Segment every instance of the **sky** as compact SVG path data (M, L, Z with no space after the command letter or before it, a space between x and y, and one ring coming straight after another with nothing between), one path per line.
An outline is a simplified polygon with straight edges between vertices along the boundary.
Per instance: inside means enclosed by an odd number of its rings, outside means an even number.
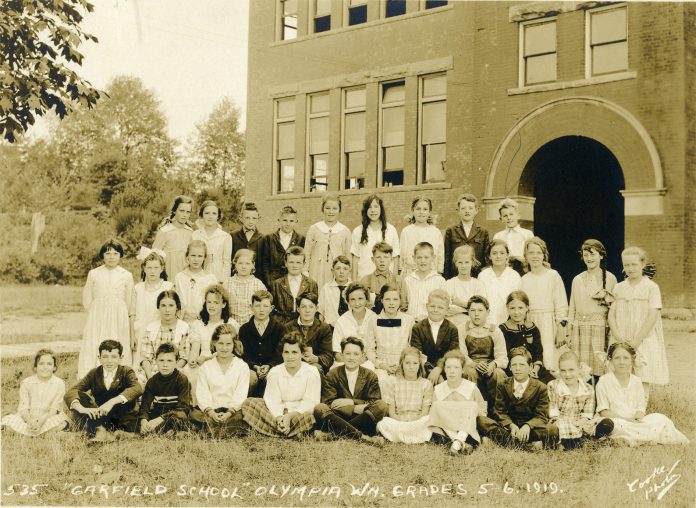
M87 43L81 46L85 58L79 73L96 87L103 88L113 76L125 74L140 77L147 87L155 91L169 122L169 133L182 142L194 130L195 124L203 121L222 97L229 96L242 112L241 125L245 125L247 62L248 18L249 0L91 0L95 7L94 12L88 15L82 25L86 31L98 37L99 43Z

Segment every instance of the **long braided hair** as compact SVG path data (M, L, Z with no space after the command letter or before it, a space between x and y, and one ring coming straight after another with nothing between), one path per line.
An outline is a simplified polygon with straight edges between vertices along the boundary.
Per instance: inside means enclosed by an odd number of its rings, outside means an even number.
M386 241L386 235L387 223L386 212L382 198L376 194L372 194L363 201L361 212L362 224L361 236L360 243L364 245L368 243L367 228L370 224L370 220L367 213L369 208L373 201L377 201L380 207L380 218L381 224L382 240Z

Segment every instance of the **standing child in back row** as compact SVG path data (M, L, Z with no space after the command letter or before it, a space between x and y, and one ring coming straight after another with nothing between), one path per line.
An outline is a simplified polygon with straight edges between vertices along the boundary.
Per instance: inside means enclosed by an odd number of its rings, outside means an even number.
M297 215L297 211L291 206L287 205L282 208L278 217L278 230L264 236L261 242L259 254L260 258L261 273L257 275L266 287L270 287L272 282L281 277L287 273L285 266L285 254L289 248L295 246L304 247L305 243L305 237L294 230L298 222Z
M214 275L217 282L222 282L230 275L231 271L232 247L232 240L231 235L223 230L219 223L222 219L222 211L216 202L211 200L208 200L203 202L200 208L199 215L198 229L191 235L192 240L199 240L205 242L207 249L207 256L204 264L206 272Z
M458 273L454 264L453 254L456 248L463 245L471 245L474 249L476 258L482 266L485 262L485 255L488 250L490 241L488 231L473 222L478 211L477 198L471 194L462 194L457 201L457 205L459 217L459 222L455 225L447 229L444 240L445 257L444 264L444 275L447 280L453 277Z
M392 259L389 269L398 274L399 250L399 238L395 227L387 222L383 199L374 194L367 197L363 202L361 212L361 225L355 228L352 233L352 243L351 252L353 256L353 280L359 280L374 271L375 266L372 260L372 249L375 244L382 241L388 243L393 248Z
M177 273L185 268L186 264L186 250L191 239L193 230L189 221L193 206L193 200L187 196L181 195L176 197L173 203L169 217L165 218L160 225L151 248L161 250L165 253L166 270L169 280L174 280Z
M494 239L505 241L509 249L509 254L512 262L517 265L516 269L520 268L523 264L524 250L525 242L534 236L532 231L522 228L519 224L519 211L518 204L514 199L503 199L499 206L500 219L505 225L505 229L494 234Z
M351 232L345 225L338 221L342 205L340 198L334 195L327 195L322 198L321 210L323 215L323 220L312 225L308 230L305 242L306 254L305 272L309 274L309 277L317 283L318 287L322 287L333 279L332 268L334 259L341 254L350 258L351 240Z
M243 204L240 215L240 220L242 224L241 228L231 234L232 240L232 259L234 260L236 252L241 249L248 249L254 252L256 261L255 270L257 274L261 274L261 265L259 257L261 242L263 235L258 231L257 226L260 216L256 203L248 202Z
M432 200L423 196L419 196L414 198L411 204L411 210L412 214L409 218L409 224L401 231L400 240L400 247L402 275L406 275L416 269L413 257L413 250L416 244L424 241L430 243L433 247L435 251L435 267L439 274L444 272L444 241L441 231L433 224L432 209Z

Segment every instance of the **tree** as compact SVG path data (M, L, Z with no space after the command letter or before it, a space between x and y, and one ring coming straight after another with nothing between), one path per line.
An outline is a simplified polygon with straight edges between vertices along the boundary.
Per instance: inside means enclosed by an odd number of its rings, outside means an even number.
M83 16L82 11L92 12L94 6L86 0L4 0L0 12L0 120L0 134L13 143L17 135L26 131L35 121L35 115L42 116L52 109L62 119L78 105L89 108L94 106L100 97L100 92L70 68L70 64L82 65L83 55L76 49L85 41L99 42L96 37L83 31L80 27Z
M212 188L220 190L227 194L240 189L244 186L245 139L243 133L239 132L239 110L229 98L225 97L218 103L205 121L196 125L196 131L191 152L191 160L189 166L191 177L199 186Z

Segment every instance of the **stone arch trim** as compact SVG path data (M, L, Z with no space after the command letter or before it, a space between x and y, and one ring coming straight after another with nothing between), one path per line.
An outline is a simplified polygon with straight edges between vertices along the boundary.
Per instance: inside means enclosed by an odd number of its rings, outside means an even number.
M537 150L550 141L565 136L582 136L590 138L606 146L616 157L623 171L626 189L622 193L626 199L626 215L661 214L663 209L662 198L665 194L663 170L656 146L645 128L637 118L627 110L608 100L596 97L583 97L579 96L555 99L539 106L519 120L508 132L497 148L490 164L485 187L484 202L493 208L502 197L517 195L520 178L528 161ZM486 215L497 219L497 210L490 210Z

